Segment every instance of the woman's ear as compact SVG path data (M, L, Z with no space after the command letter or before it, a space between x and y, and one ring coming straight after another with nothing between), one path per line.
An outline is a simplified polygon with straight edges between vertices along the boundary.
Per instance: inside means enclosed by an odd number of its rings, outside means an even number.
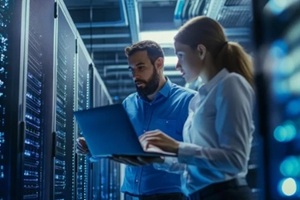
M160 57L158 58L157 58L155 62L155 67L156 65L157 69L163 69L164 63L164 58Z
M204 60L204 59L206 55L207 50L205 46L203 44L199 44L198 46L197 44L197 52L199 56L200 59L203 60Z

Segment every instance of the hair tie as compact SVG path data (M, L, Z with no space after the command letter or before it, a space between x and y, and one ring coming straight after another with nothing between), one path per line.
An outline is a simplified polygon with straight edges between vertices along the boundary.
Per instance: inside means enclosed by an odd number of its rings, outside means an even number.
M224 41L226 42L223 42L218 51L217 55L221 52L225 45L226 46L228 43L228 41Z

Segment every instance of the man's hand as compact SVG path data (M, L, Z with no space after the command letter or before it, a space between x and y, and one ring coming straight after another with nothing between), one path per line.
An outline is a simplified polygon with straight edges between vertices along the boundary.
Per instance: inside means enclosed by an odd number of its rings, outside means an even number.
M84 137L79 137L78 139L77 137L76 144L76 150L77 154L80 154L85 155L89 153L89 150Z

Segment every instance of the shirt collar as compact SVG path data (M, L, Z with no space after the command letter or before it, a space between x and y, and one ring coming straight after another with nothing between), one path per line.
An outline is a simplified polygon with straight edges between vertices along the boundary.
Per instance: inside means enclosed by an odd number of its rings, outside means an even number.
M168 97L169 93L171 89L172 82L166 77L166 81L162 88L160 89L159 93L165 97Z
M217 83L221 80L228 74L229 74L228 70L225 68L224 68L216 74L210 81L202 85L199 89L199 93L203 94L204 95L208 94L208 93L213 87L217 85Z

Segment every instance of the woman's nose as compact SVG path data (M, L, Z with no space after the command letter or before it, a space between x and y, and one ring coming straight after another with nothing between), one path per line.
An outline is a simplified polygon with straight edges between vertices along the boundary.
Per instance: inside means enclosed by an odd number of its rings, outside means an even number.
M178 61L175 67L176 70L180 70L182 67L180 63Z

